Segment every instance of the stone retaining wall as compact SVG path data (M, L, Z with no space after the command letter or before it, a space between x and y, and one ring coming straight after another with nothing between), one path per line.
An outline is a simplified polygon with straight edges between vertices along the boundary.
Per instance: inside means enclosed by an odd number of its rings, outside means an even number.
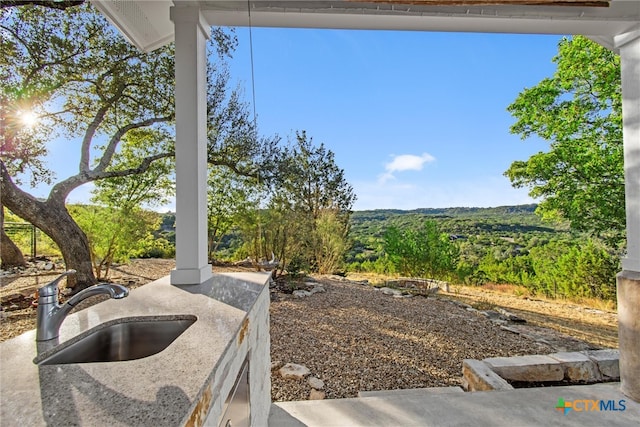
M246 311L246 317L215 368L209 383L205 388L204 396L210 396L205 409L206 417L203 426L218 426L227 404L231 391L245 361L249 363L249 374L250 426L266 426L271 404L270 350L269 315L270 298L268 282L263 286L242 278L244 273L230 273L227 280L222 279L226 274L220 274L215 280L216 297L240 310Z
M464 359L463 364L463 387L465 391L509 390L513 388L508 381L529 382L551 382L564 381L585 383L593 383L619 380L620 376L619 367L619 351L614 348L604 350L594 350L579 352L563 352L546 355L534 355L511 357L502 357L488 358L481 361L473 359Z

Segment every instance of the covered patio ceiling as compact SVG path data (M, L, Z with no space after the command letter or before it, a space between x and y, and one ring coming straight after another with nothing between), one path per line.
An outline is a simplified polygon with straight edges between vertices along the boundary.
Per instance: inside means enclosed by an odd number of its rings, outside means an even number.
M512 0L338 0L331 1L301 0L278 1L258 0L237 0L207 1L197 1L209 26L244 26L269 27L436 31L546 34L580 34L588 36L614 50L619 41L614 37L640 30L640 0ZM174 40L174 26L170 19L169 10L174 3L183 3L182 0L123 1L119 0L93 0L94 4L141 50L150 51Z
M618 275L618 299L621 390L636 401L640 401L640 289L640 0L586 1L554 0L492 1L455 0L448 2L441 0L380 0L290 1L122 0L91 0L133 44L143 50L149 51L175 40L176 168L176 267L171 274L171 284L176 286L200 284L212 279L212 269L207 257L207 165L206 156L207 134L206 72L207 66L206 41L210 36L210 26L237 26L392 30L548 34L578 34L587 36L620 53L621 68L627 240L627 254L622 260L623 271Z

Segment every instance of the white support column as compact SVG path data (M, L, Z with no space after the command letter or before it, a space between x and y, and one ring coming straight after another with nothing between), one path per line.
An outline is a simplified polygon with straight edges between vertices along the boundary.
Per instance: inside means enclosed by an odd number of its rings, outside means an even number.
M625 44L616 47L620 48L622 80L624 160L625 176L627 241L627 255L622 261L623 270L636 272L640 272L640 34L636 32L635 37L630 39L629 35L621 35L616 38Z
M171 283L176 285L199 284L212 277L212 271L207 259L207 157L206 148L207 144L206 101L207 88L206 75L207 60L206 51L206 41L210 36L210 28L201 13L200 7L197 3L178 2L171 9L171 18L175 27L175 69L176 139L175 153L176 163L176 267L171 273Z
M615 37L616 45L620 50L622 78L623 125L627 241L627 256L622 261L623 270L617 277L618 325L620 363L621 392L640 403L640 230L640 30Z

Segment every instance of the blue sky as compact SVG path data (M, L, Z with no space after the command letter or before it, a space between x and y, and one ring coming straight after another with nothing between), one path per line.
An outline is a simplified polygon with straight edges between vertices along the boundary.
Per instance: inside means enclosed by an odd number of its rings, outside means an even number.
M338 165L343 168L358 197L355 210L382 208L411 209L429 207L475 206L482 207L531 203L526 189L513 189L503 173L514 160L525 160L532 154L548 148L544 141L524 140L508 132L514 120L505 109L525 87L531 87L555 71L552 61L560 36L336 30L276 29L253 28L252 32L255 79L256 109L260 134L292 138L297 130L306 130L316 143L323 143L335 153ZM237 28L239 46L230 65L233 78L244 86L247 102L252 99L249 29ZM64 170L67 166L75 170L77 164L52 144L49 164L57 166L59 179L69 175ZM70 195L69 202L86 200L88 188L80 188Z
M278 134L286 139L302 128L318 143L322 142L336 154L336 160L357 193L356 210L380 208L412 209L421 207L494 206L532 202L525 189L514 190L503 173L514 160L525 160L532 154L548 148L542 140L523 140L508 131L514 120L505 109L525 87L531 87L555 71L553 59L560 36L545 36L340 30L254 29L252 33L254 58L256 107L260 132L266 135ZM233 75L246 85L246 99L251 99L249 29L239 28L237 32L240 43L232 64Z

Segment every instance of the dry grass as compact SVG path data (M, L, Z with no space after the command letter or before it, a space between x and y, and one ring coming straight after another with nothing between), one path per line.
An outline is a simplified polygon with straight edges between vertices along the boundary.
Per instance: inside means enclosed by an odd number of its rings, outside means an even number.
M455 286L449 296L473 305L479 302L504 308L525 319L529 324L552 329L564 334L580 339L596 347L614 348L618 346L617 312L608 308L608 304L597 304L583 305L573 301L548 299L539 297L521 296L516 296L511 293L501 292L482 287Z
M482 289L509 294L516 296L532 296L529 290L523 286L504 284L498 284L488 283L481 286Z
M578 305L599 310L614 312L617 308L616 302L611 300L605 300L594 298L577 297L569 299L570 298L552 298L541 295L533 295L530 290L523 286L506 284L498 284L488 283L479 287L481 290L501 293L511 295L518 297L527 297L558 304Z

